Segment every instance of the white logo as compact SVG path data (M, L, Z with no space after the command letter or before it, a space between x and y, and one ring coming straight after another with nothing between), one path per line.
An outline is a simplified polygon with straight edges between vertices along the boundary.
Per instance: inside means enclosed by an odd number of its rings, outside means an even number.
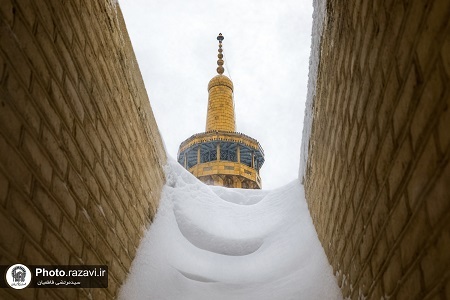
M20 264L15 264L8 269L6 273L6 280L7 282L12 288L17 289L22 289L26 287L30 284L32 275L30 270L24 265Z

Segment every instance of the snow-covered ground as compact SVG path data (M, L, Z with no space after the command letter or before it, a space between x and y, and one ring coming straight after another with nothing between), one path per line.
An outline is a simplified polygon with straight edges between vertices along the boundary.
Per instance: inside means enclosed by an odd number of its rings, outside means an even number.
M238 300L337 299L343 299L315 230L304 197L303 188L298 180L272 191L257 190L230 189L204 185L171 158L166 168L167 183L164 188L158 212L155 220L146 233L141 243L127 279L120 292L119 299L192 300Z

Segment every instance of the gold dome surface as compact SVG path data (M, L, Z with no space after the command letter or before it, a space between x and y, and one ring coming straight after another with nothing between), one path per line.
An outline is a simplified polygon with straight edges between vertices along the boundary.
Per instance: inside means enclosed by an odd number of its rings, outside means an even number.
M208 91L212 90L210 89L217 86L225 86L229 88L233 91L234 87L232 82L227 76L223 75L216 75L216 76L212 78L209 82L208 87Z

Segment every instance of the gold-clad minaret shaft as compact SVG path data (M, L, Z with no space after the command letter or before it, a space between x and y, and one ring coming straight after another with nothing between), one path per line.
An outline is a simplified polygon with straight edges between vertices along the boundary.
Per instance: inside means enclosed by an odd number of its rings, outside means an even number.
M223 75L224 70L223 65L224 64L222 51L222 42L224 38L221 33L217 38L219 41L218 58L217 65L218 63L217 71L219 75L216 76L211 79L208 85L208 103L206 127L206 132L211 131L222 131L235 132L236 128L235 123L235 117L233 97L233 83L227 76Z

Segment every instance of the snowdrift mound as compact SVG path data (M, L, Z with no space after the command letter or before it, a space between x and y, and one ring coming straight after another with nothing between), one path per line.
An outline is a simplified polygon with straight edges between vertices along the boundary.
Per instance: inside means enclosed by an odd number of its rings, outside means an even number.
M343 299L314 228L304 198L303 186L297 180L273 191L257 190L230 189L205 185L195 178L174 160L170 160L165 170L167 179L156 218L146 233L140 245L126 282L120 290L119 299L192 300L234 300Z

